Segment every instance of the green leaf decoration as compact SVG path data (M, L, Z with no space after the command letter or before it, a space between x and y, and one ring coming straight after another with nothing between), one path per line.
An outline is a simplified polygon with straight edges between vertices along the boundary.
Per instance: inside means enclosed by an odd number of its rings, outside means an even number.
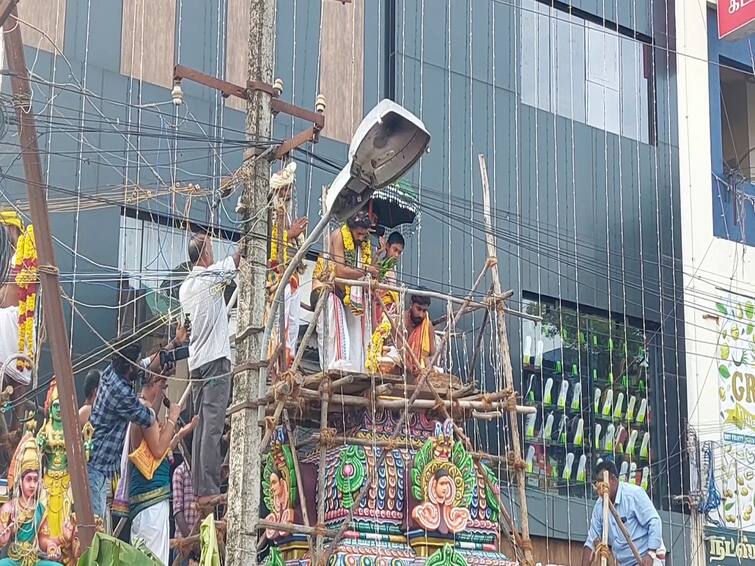
M281 550L276 546L272 546L269 551L267 558L263 566L285 566L285 562L282 555Z
M465 449L461 441L456 441L452 451L452 463L458 468L462 475L464 482L464 492L461 506L468 507L471 503L474 488L476 481L476 476L474 470L474 465L472 457Z
M730 373L728 369L725 365L723 365L723 364L719 366L718 370L721 377L725 379L729 379L730 377Z
M442 548L439 549L430 556L425 563L425 566L468 566L468 565L465 559L454 547L449 544L445 544Z
M733 501L730 502L725 504L724 506L724 510L727 511L733 508L735 502Z
M752 320L754 316L755 318L755 304L752 303L754 302L747 302L745 306L745 315L748 319Z
M487 482L485 485L485 495L487 504L492 511L491 520L494 523L498 521L498 516L500 512L500 507L496 495ZM488 479L492 485L498 485L498 479L493 472L484 462L481 466Z
M263 499L266 507L270 512L274 509L271 489L270 484L270 478L275 469L273 462L272 455L268 453L263 471L262 484Z
M718 311L725 315L728 315L728 310L726 306L721 303L717 302L716 301L715 305Z
M412 468L412 493L417 500L421 501L425 498L422 492L421 480L423 472L425 468L432 458L433 441L430 437L415 455L414 464Z
M295 504L298 496L298 488L296 470L293 457L290 446L286 445L283 448L284 457L287 465L289 478L289 498L292 508Z
M365 451L361 446L351 445L346 450L342 450L339 455L339 461L336 473L336 485L342 497L344 507L349 509L353 506L354 502L353 494L361 489L366 476L367 461Z

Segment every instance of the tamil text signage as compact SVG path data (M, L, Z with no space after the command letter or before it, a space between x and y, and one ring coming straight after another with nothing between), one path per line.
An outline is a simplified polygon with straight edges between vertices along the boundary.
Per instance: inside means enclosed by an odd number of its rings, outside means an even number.
M751 542L745 533L741 533L735 530L731 530L712 528L705 528L707 566L755 566L755 537Z
M755 32L755 0L718 0L718 20L719 38L732 40L739 39Z

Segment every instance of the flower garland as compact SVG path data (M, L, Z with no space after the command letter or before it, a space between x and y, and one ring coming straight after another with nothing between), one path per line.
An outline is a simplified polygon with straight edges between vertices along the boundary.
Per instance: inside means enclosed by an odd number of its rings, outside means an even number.
M19 353L24 355L33 361L35 354L34 333L36 300L38 280L38 261L33 228L30 224L18 239L16 251L16 265L17 273L15 281L19 289L18 328L18 343ZM26 369L32 370L32 363L19 358L17 362L17 368L20 372Z
M368 372L374 374L380 373L378 358L383 355L384 344L390 333L391 325L387 315L384 313L381 321L373 333L367 353L365 366Z
M345 223L340 229L343 240L345 261L350 267L358 268L358 259L353 238L350 229ZM346 285L344 289L344 305L350 306L353 313L358 316L363 314L364 310L362 304L356 304L352 305L351 292L351 286ZM372 252L369 240L365 239L361 244L361 266L368 266L372 264Z

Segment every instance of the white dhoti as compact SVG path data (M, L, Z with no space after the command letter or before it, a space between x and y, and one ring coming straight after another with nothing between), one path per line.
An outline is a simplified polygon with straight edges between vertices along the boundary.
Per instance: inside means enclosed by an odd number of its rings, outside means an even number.
M164 500L141 511L132 519L130 541L133 545L138 537L144 541L147 547L165 564L169 564L170 532L169 520L170 516L170 505L168 500Z
M323 370L334 369L348 371L365 372L365 356L371 334L368 328L365 315L355 316L351 310L345 307L342 301L335 293L331 293L327 300L326 307L317 320L318 344L320 355L320 365Z
M293 357L296 352L296 348L298 340L301 315L301 286L298 286L293 292L289 283L285 288L284 293L285 307L285 324L286 346L289 356Z
M18 306L10 306L12 307L0 308L0 367L12 356L18 353L19 348L18 339L19 335L18 326ZM10 362L6 369L6 377L11 379L21 384L29 384L31 380L31 374L29 370L18 370L15 362Z

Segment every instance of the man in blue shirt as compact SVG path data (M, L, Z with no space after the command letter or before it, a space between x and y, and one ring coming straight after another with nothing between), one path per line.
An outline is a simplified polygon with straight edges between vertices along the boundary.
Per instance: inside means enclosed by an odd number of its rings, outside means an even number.
M620 530L613 515L609 512L608 544L619 566L656 566L663 563L665 556L665 549L662 539L662 526L660 517L644 489L633 484L619 481L616 466L612 461L604 460L597 465L594 476L602 481L604 471L608 471L609 481L609 496L642 559L641 564L637 563L626 539ZM583 548L582 566L590 566L593 556L593 551L602 540L603 524L603 499L599 497L594 506L588 536Z
M89 420L94 428L92 452L88 467L88 473L93 513L105 520L107 498L111 485L111 481L119 469L128 423L133 422L145 429L144 437L150 449L157 453L161 436L173 436L180 408L179 404L172 404L168 417L168 425L160 430L154 411L141 403L133 387L133 381L140 370L141 347L138 342L132 342L114 353L111 363L102 373L97 397ZM160 372L159 364L150 363L148 371ZM152 358L152 362L159 360L158 356Z

